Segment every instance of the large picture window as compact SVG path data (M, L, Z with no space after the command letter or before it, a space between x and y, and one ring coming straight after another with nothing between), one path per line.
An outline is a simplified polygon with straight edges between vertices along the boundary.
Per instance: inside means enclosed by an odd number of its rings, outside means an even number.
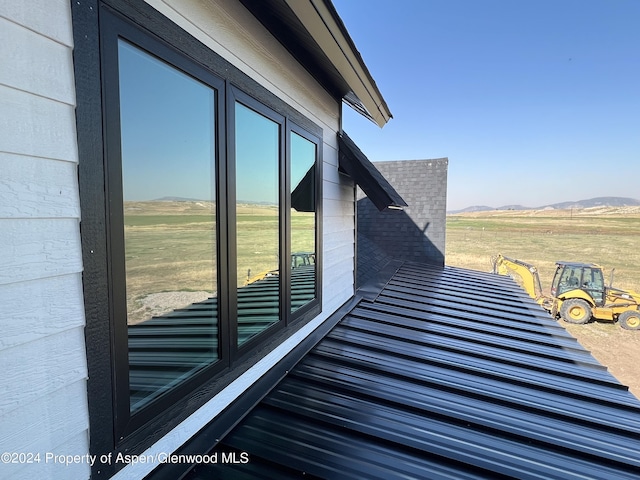
M99 32L94 45L99 55L81 53L89 44L82 43L76 54L77 92L86 97L78 111L78 138L83 160L80 171L85 298L87 317L90 403L93 453L140 451L199 407L321 311L321 182L322 129L183 32L154 11L141 4L142 16L129 9L133 19L102 4L98 21L90 15L86 36Z
M129 347L130 411L135 412L164 392L180 384L196 372L218 360L216 230L215 211L215 90L121 39L118 46L122 183L126 301Z

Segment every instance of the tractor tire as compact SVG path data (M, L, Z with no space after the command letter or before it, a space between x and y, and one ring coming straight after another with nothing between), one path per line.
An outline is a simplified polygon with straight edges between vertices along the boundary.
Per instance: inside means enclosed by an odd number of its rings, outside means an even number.
M630 310L622 313L618 316L618 322L620 326L624 329L629 330L640 330L640 311L634 310Z
M570 299L563 302L560 311L560 316L565 322L573 324L585 324L591 320L592 314L591 306L585 300L579 299Z

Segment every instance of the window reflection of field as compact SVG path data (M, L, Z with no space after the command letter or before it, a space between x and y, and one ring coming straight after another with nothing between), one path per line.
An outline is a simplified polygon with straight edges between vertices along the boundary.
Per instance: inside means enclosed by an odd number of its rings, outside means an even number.
M166 313L216 295L216 257L214 210L213 204L209 202L128 202L125 206L125 229L128 319L130 324L146 320L152 316ZM176 295L177 292L191 292L191 295Z
M237 286L243 286L252 277L263 272L277 270L279 266L278 252L279 248L279 216L278 208L274 206L252 205L237 205Z
M238 287L246 284L248 279L265 272L279 269L279 260L277 256L277 244L278 212L274 207L244 205L237 208L238 228L237 254L238 258ZM302 213L291 211L292 252L301 251L313 252L315 243L315 213Z
M291 230L291 252L315 252L315 212L297 212L292 209L291 216L292 225Z
M126 202L125 207L125 228L128 320L131 325L208 298L216 296L215 227L213 216L214 206L209 202ZM259 205L239 205L237 209L238 221L238 286L246 285L248 272L253 276L263 272L278 269L277 245L278 213L276 207ZM315 252L315 213L291 211L292 232L291 247L292 252Z

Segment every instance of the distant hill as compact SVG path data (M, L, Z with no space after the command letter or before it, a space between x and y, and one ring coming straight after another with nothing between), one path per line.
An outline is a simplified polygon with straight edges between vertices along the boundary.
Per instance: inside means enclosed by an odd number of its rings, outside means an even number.
M158 198L153 200L153 201L174 202L193 202L204 201L197 199L193 198L181 197L170 196L166 196L164 197Z
M635 206L640 206L640 201L635 199L623 197L597 197L589 199L577 201L570 201L551 204L547 204L535 207L528 207L520 205L507 205L495 208L486 206L471 206L463 209L446 212L450 214L474 212L498 210L529 210L552 209L568 209L572 208L579 209L598 207L612 207Z
M504 206L502 206L495 209L497 210L527 210L530 208L520 205L506 205Z
M551 207L557 209L579 208L606 207L640 206L640 201L631 198L619 197L598 197L590 199L573 202L564 202L538 207L539 208Z
M459 210L447 212L450 213L462 213L475 212L486 211L495 210L495 208L487 206L472 206Z

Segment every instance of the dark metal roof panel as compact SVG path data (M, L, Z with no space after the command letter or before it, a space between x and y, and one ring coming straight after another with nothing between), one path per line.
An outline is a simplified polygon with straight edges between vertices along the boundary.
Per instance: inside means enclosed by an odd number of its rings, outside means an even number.
M512 280L486 273L405 263L376 297L361 301L260 403L217 447L215 451L247 451L251 471L241 478L261 478L262 469L282 468L288 473L281 478L305 477L374 479L413 478L596 478L601 479L636 478L640 462L640 403L566 331L530 300ZM197 466L187 478L211 478L232 466Z
M339 153L339 166L340 170L348 174L363 191L376 207L380 210L390 207L402 208L408 205L397 192L369 160L366 156L356 145L344 131L338 135Z

